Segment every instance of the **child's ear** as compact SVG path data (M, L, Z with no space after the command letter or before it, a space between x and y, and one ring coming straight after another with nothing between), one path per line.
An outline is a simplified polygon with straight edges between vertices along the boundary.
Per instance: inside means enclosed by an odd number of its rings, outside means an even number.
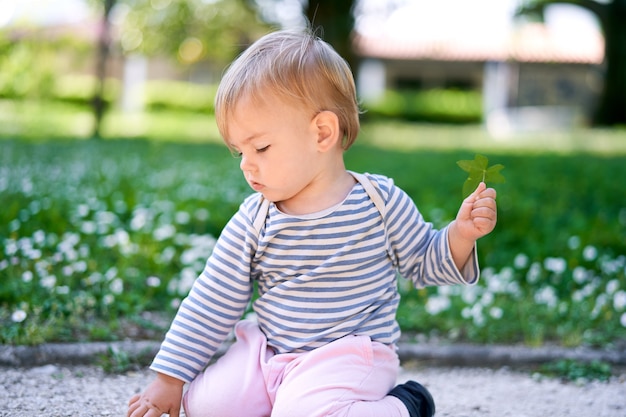
M334 147L341 138L341 132L339 126L339 121L338 117L334 112L328 111L322 111L317 114L313 120L317 137L317 146L320 151L326 151Z

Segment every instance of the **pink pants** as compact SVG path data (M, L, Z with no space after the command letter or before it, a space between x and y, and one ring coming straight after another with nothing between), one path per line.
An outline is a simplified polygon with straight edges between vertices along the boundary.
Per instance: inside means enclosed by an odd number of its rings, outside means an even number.
M386 395L395 385L399 367L399 360L393 348L377 342L372 342L368 336L348 336L307 353L277 354L267 347L267 341L257 324L251 321L240 321L235 328L236 341L222 358L210 366L191 383L184 398L183 403L187 417L319 417L323 416L344 417L408 417L408 411L396 397Z

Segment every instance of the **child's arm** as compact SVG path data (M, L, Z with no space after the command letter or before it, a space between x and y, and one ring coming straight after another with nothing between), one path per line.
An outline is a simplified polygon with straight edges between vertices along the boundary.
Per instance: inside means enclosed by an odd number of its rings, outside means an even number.
M448 239L453 260L460 271L468 260L474 248L476 240L492 231L495 227L497 219L496 196L496 191L491 188L487 188L484 182L481 182L475 191L463 201L456 218L450 225L448 229Z
M159 417L163 414L168 414L172 417L179 417L183 391L184 382L180 380L161 373L157 373L157 377L146 389L142 394L137 394L132 397L129 402L129 408L127 413L127 417L138 417L142 416L149 417Z

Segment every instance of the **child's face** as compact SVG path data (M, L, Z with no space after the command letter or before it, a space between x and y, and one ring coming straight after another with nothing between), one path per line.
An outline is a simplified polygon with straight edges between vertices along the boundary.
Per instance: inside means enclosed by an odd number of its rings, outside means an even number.
M263 96L263 104L250 99L244 99L235 107L228 125L227 145L241 156L240 167L249 185L256 191L260 192L269 200L277 203L282 211L289 212L289 207L300 206L317 192L310 186L323 168L319 162L320 153L317 144L318 132L316 124L316 115L310 111L276 98Z

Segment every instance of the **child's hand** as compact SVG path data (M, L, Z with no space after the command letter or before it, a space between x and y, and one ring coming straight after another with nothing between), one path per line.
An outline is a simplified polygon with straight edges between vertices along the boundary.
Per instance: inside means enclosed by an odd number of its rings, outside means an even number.
M493 188L487 188L485 183L481 182L473 193L468 196L463 202L455 220L458 236L463 239L469 241L475 241L480 238L491 232L495 227L497 219L496 192Z
M138 417L142 416L151 417L159 417L163 414L168 414L172 417L179 417L183 391L183 382L175 378L167 376L163 374L158 374L157 378L150 384L142 394L137 394L132 397L129 402L129 408L127 413L127 417Z

